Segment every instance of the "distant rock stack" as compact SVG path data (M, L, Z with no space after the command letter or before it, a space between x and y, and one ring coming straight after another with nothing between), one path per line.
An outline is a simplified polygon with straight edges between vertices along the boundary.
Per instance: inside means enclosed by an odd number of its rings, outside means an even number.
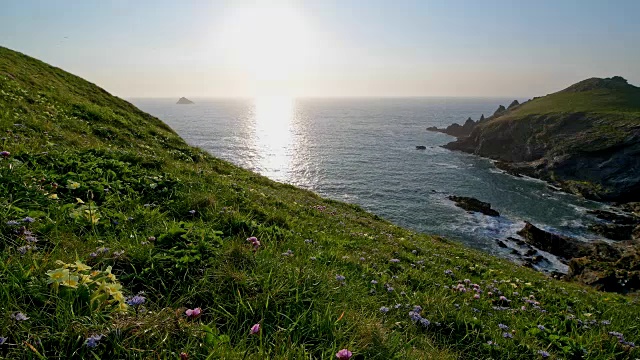
M516 100L514 100L508 107L507 109L510 110L515 107L521 104Z
M498 109L494 112L493 117L496 117L502 115L505 111L506 113L506 108L502 105L500 105Z
M177 102L176 104L194 104L194 102L184 97L181 97Z

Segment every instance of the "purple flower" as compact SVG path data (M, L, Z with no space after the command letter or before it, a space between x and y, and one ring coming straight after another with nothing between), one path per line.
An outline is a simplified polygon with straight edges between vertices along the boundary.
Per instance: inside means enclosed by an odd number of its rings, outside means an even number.
M513 338L513 335L511 333L505 332L504 332L502 336L505 338L509 338L509 339Z
M379 284L378 283L378 281L376 280L371 280L370 284L371 283L373 285Z
M542 325L537 325L537 328L542 331L546 330L546 328Z
M314 241L311 239L305 239L305 243L310 244L312 244Z
M503 330L508 330L509 328L508 326L501 323L497 325L499 326L498 327Z
M285 253L282 253L282 257L283 256L291 257L295 255L294 254L292 250L288 249Z
M151 242L155 241L156 239L157 238L153 236L149 236L147 240Z
M250 334L253 335L258 334L260 331L261 327L259 323L257 323L253 325L250 330Z
M386 287L388 288L386 288L388 292L393 292L395 289L393 287L389 286Z
M19 224L19 222L15 220L9 220L11 221L7 221L6 224L8 226L18 226Z
M336 353L336 358L338 358L340 360L349 360L352 356L352 352L347 349L342 349Z
M430 325L430 321L424 318L421 318L419 321L422 326L424 327L428 327Z
M89 254L90 257L94 257L94 258L98 256L99 255L95 252L93 252Z
M399 309L402 305L401 304L398 304L394 305L395 310L396 309Z
M420 314L414 311L410 311L408 315L409 315L410 319L414 322L420 321L422 318Z
M196 211L197 210L190 210L188 213L191 215L195 215Z
M2 345L9 339L6 337L1 337L0 335L0 345Z
M185 312L185 313L188 318L196 318L200 316L201 314L201 308L197 307L198 308L191 309L187 309Z
M335 277L337 281L342 282L343 282L347 279L344 276L340 275L336 275Z
M400 261L399 259L393 258L394 259L390 259L389 262L394 263L399 263Z
M387 307L383 306L378 310L384 314L388 313L389 310L391 310Z
M4 158L6 158L10 156L10 152L6 151L2 151L0 152L0 156L2 156Z
M21 255L25 255L27 252L31 247L27 245L28 246L22 246L17 248L17 250Z
M16 312L11 315L11 318L17 321L24 321L30 319L26 315L21 312Z
M537 353L544 358L546 358L550 356L550 354L546 351L542 350L538 350L538 352Z
M446 271L445 269L444 274L449 276L453 276L453 271L449 269L447 270Z
M145 297L140 295L136 295L136 296L131 297L125 301L130 306L138 306L144 303L145 303L146 299Z
M419 313L424 309L422 307L418 305L414 305L413 310L414 312Z
M364 257L360 257L359 261L360 260L361 261L365 261L366 259Z
M20 221L28 223L32 223L36 220L33 218L28 216L24 218Z
M603 325L609 325L612 323L608 320L602 320L601 323Z
M126 252L123 250L119 251L114 252L114 256L117 257L123 256L122 255Z
M94 348L98 346L99 341L101 340L104 335L94 335L86 339L85 345L90 348Z

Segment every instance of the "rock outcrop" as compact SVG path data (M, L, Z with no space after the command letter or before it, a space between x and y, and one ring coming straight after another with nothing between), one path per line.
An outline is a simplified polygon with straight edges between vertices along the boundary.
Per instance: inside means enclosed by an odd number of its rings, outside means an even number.
M177 102L176 104L194 104L194 102L184 97L181 97Z
M453 196L449 196L448 199L454 201L456 206L468 211L475 212L479 212L489 216L499 216L499 212L491 208L491 204L479 200L471 197Z

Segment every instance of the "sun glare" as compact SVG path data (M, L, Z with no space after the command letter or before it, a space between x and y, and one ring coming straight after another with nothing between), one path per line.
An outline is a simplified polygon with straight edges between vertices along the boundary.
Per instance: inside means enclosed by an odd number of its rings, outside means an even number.
M225 40L227 50L235 63L241 67L251 78L257 96L270 95L290 95L288 87L296 73L300 73L311 56L311 35L304 17L295 7L284 5L275 5L267 3L234 8L227 16L222 35Z

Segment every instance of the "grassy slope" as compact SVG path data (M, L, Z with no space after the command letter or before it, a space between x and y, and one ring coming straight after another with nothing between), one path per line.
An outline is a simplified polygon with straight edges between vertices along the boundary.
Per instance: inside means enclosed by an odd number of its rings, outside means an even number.
M333 358L336 351L347 346L359 359L536 358L538 350L546 350L554 357L600 359L638 357L640 352L620 344L608 331L621 331L629 341L640 341L640 308L636 298L599 293L583 287L548 279L538 273L441 239L404 230L351 205L323 199L312 193L271 181L188 146L163 123L80 78L15 52L0 47L0 150L12 153L0 162L0 305L0 336L9 338L0 347L0 355L9 358L176 358L180 352L189 353L192 359L217 358ZM79 260L99 270L111 265L127 296L144 291L146 304L125 313L89 309L83 287L55 289L47 283L47 271L58 267L56 260L71 262ZM39 239L35 249L25 249L26 235L6 222L27 217L36 219L23 225ZM475 301L472 293L450 290L465 278L480 285L483 291ZM428 328L412 322L407 314L414 305L421 305L423 317L432 321ZM185 319L184 308L203 307L203 316L196 320ZM86 337L96 334L106 334L95 349L84 345ZM254 254L245 238L257 235L263 246ZM259 336L249 336L249 328L258 321L264 328ZM514 338L504 338L499 323L508 325ZM19 322L10 316L18 311L30 318ZM92 256L98 247L109 247L109 253ZM534 296L540 309L522 300ZM391 309L385 316L379 309L384 305ZM500 302L498 294L506 296L511 302ZM346 277L344 284L335 279L337 274ZM290 249L293 256L281 255Z

